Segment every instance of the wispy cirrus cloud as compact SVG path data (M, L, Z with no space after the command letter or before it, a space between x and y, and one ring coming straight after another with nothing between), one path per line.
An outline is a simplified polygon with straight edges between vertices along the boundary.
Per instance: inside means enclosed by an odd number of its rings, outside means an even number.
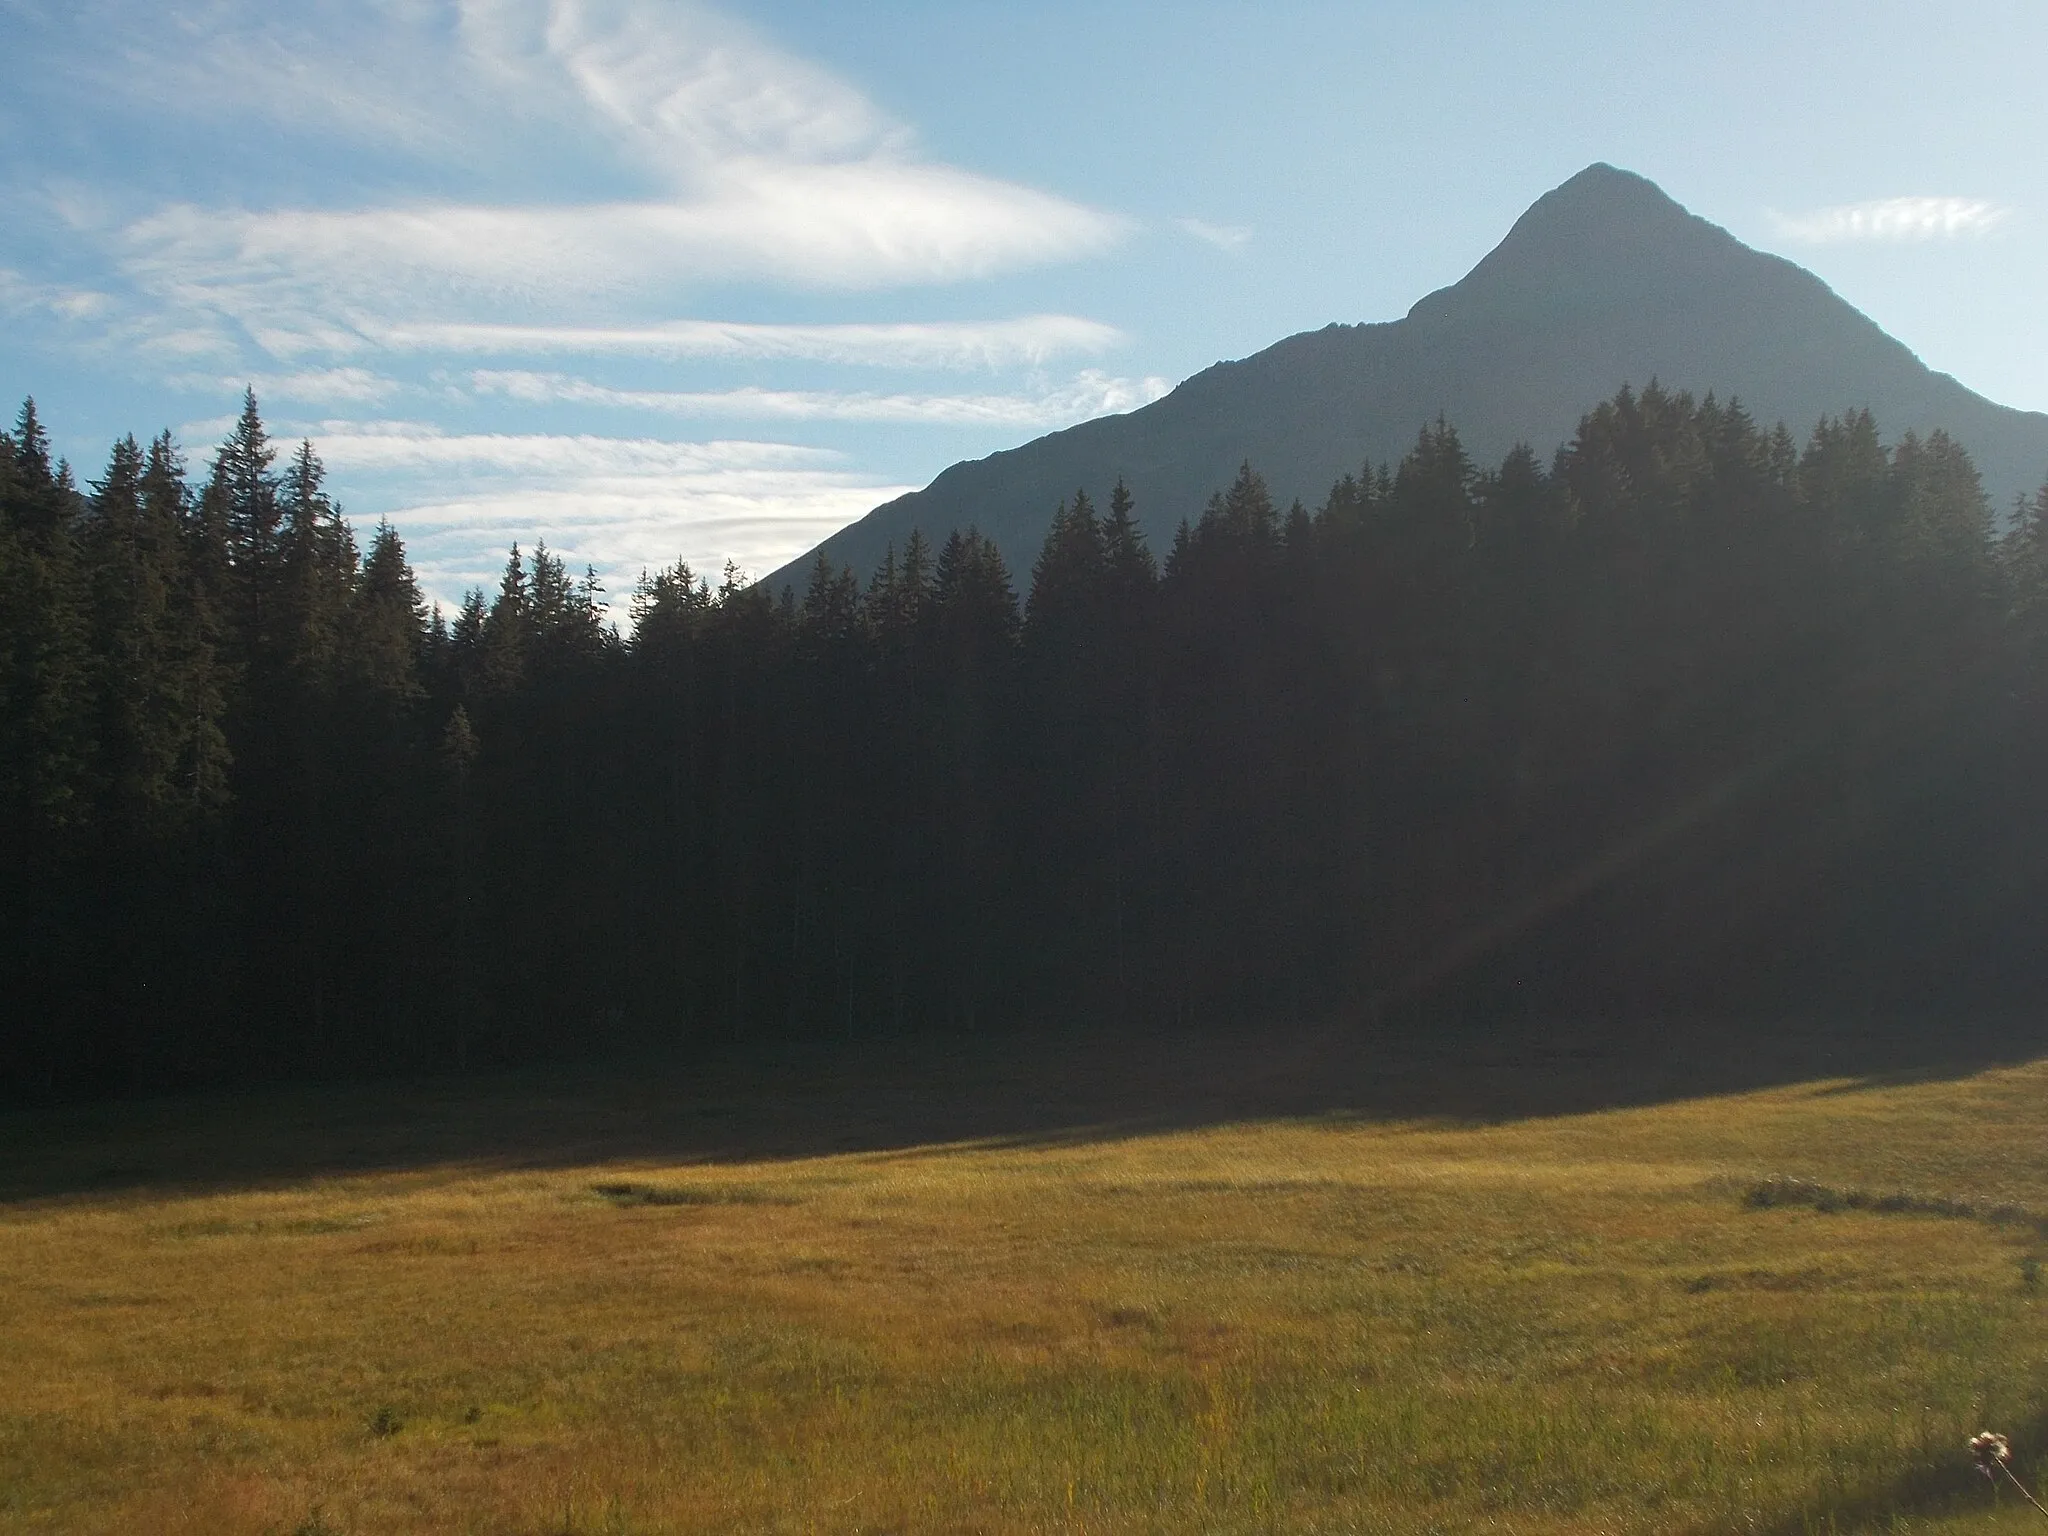
M1163 378L1130 380L1087 369L1065 385L1028 394L939 394L782 390L749 387L711 391L622 390L563 374L510 370L476 370L469 377L477 391L530 403L569 403L654 411L680 416L1000 427L1044 430L1135 408L1162 397L1171 387Z
M265 402L283 401L309 404L379 406L409 391L404 383L360 367L335 367L283 373L225 374L187 374L166 380L174 386L186 390L236 391L249 386Z
M434 495L405 497L392 511L425 589L450 606L470 587L495 583L508 545L543 540L574 568L593 566L617 603L642 571L681 559L714 576L730 559L751 575L779 566L867 510L914 487L877 482L829 450L804 445L746 440L677 441L564 434L446 433L406 421L328 421L279 424L279 435L308 437L331 470L359 477L392 476L404 483L427 471L441 489ZM214 436L231 424L223 420L187 424L185 436Z
M222 91L260 114L326 114L347 131L429 143L502 138L506 109L550 124L612 170L612 183L644 182L645 193L593 199L542 190L513 202L415 196L363 206L226 208L177 203L125 224L115 239L129 277L157 301L228 320L255 337L344 337L383 320L506 319L505 311L628 312L717 283L844 291L962 281L1103 252L1122 238L1127 221L1060 196L919 157L913 135L825 71L774 48L731 19L686 0L476 0L385 9L376 19L416 74L424 57L437 84L420 83L433 106L385 117L389 89L365 94L333 60L353 56L345 13L318 5L298 33L246 0L226 0L206 15L217 48L184 49L180 84L186 92ZM278 100L275 69L220 68L252 54L292 56L292 94Z
M1990 233L2010 218L2011 208L1985 200L1959 197L1910 196L1832 206L1797 215L1772 215L1781 235L1801 243L1818 244L1853 242L1907 242L1974 237Z
M775 324L682 320L631 326L593 326L426 322L375 325L364 333L365 340L389 351L511 356L564 354L717 361L793 361L908 369L998 369L1020 365L1040 366L1062 356L1101 354L1125 340L1122 331L1100 322L1067 315L1036 315L1000 321L808 324ZM295 339L277 336L272 350L291 348ZM308 351L326 345L316 336L303 341Z
M114 303L108 294L92 289L58 283L37 282L10 268L0 267L0 312L17 313L41 312L68 321L92 320L106 313Z
M755 166L693 200L529 208L442 204L360 210L219 211L176 205L136 222L121 235L127 272L148 291L183 307L223 315L254 335L362 331L367 320L551 307L585 311L636 307L650 295L683 291L706 282L767 281L803 288L863 288L975 278L1103 248L1109 227L1097 215L1048 194L1008 187L944 167L866 162L857 166Z
M315 423L284 423L278 430L281 436L310 438L329 467L379 472L411 471L425 468L465 470L544 481L598 477L612 479L800 469L821 472L843 464L843 456L827 448L743 440L681 441L582 434L447 432L407 420L373 421L326 420Z
M1175 221L1178 227L1193 238L1225 252L1235 252L1246 246L1253 239L1254 231L1250 226L1218 224L1196 218L1188 217Z

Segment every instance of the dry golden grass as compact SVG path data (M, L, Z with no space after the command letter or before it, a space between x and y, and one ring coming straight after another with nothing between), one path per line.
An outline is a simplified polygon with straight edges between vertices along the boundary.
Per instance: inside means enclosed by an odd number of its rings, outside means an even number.
M1754 1181L1775 1176L2048 1211L2048 1064L1888 1086L1822 1081L1657 1106L1469 1125L1328 1117L720 1162L596 1151L518 1167L501 1158L317 1173L269 1186L234 1180L12 1198L0 1212L0 1531L238 1533L1127 1532L2016 1530L2037 1518L1969 1472L1963 1442L1982 1426L2007 1430L2030 1484L2048 1431L2048 1301L2023 1264L2048 1252L2030 1224L1968 1217L1744 1203ZM153 1114L145 1140L237 1134L219 1104ZM15 1117L10 1146L60 1161L76 1123Z

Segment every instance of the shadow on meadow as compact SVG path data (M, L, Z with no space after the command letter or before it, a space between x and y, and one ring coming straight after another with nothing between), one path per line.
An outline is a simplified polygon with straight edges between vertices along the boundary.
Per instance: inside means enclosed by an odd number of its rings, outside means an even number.
M629 1063L395 1083L349 1084L20 1110L0 1115L0 1202L148 1189L230 1189L327 1175L456 1165L542 1169L618 1160L735 1161L974 1142L1040 1145L1287 1115L1483 1123L1641 1105L1818 1079L1846 1079L1831 1091L1959 1076L2048 1050L2048 1025L1959 1028L1953 1021L1590 1024L1515 1030L1416 1022L1165 1033L1018 1032L979 1038L900 1036L746 1050L712 1047Z
M1898 1530L1908 1518L1964 1517L2023 1504L2008 1482L1988 1483L1963 1445L1956 1445L1952 1456L1903 1467L1896 1477L1847 1494L1831 1493L1822 1505L1792 1511L1777 1520L1752 1527L1757 1536L1813 1536L1817 1533ZM2039 1485L2048 1448L2048 1412L2006 1429L2014 1461L2030 1489Z

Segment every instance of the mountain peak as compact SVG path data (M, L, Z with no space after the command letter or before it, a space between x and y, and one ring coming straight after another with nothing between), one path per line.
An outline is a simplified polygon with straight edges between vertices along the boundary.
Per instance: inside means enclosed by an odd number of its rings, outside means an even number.
M1625 230L1676 230L1691 224L1705 225L1648 178L1598 161L1539 198L1516 222L1507 239L1540 234L1582 243L1611 237Z
M1592 163L1540 198L1535 206L1555 200L1577 199L1611 201L1632 201L1639 204L1678 208L1678 204L1653 181L1639 174L1602 161Z
M1428 325L1455 317L1460 325L1509 311L1525 318L1654 301L1648 285L1667 290L1724 273L1732 266L1771 260L1749 250L1726 231L1689 212L1649 179L1600 161L1538 198L1519 218L1502 241L1458 283L1426 296L1413 307L1410 317Z

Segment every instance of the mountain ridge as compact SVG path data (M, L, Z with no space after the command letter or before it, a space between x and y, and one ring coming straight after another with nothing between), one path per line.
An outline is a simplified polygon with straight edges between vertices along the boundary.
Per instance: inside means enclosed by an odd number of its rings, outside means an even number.
M1524 441L1546 452L1568 439L1582 413L1626 384L1738 397L1759 421L1783 420L1801 437L1822 417L1868 406L1888 439L1945 428L1973 454L1996 511L2048 478L2048 416L1998 405L1932 368L1797 262L1755 249L1678 203L1647 177L1597 162L1537 199L1466 276L1417 300L1400 320L1326 325L1197 372L1160 400L1123 415L1101 417L945 470L926 487L878 507L765 579L774 587L802 583L820 553L864 577L916 527L934 541L971 524L995 541L1017 571L1029 566L1058 502L1083 487L1099 499L1120 479L1132 490L1140 523L1156 549L1248 460L1264 475L1278 500L1318 504L1340 475L1401 456L1422 426L1445 417L1482 464Z

